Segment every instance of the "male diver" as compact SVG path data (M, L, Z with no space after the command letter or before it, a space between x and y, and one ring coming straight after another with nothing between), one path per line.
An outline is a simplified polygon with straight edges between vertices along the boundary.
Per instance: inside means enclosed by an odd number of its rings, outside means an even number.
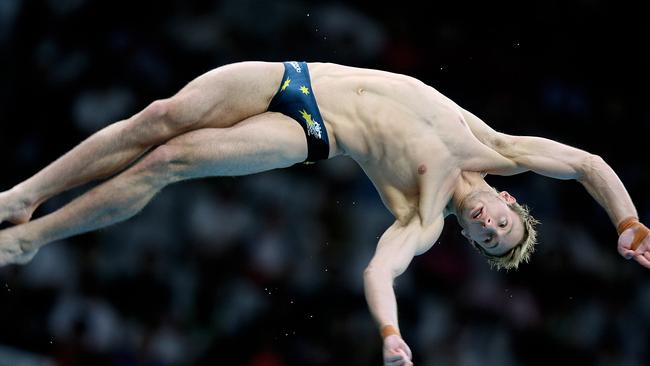
M134 116L105 127L27 180L0 194L0 220L16 224L0 232L0 265L29 262L42 245L128 219L141 210L157 192L171 183L201 177L243 175L346 155L355 160L372 181L396 221L385 231L364 274L364 287L368 306L384 339L384 361L386 366L411 365L411 351L399 333L397 307L393 286L394 279L405 271L414 256L425 252L438 240L446 215L455 215L466 238L497 268L511 269L528 260L536 245L535 221L510 193L493 190L483 179L486 174L511 175L529 171L559 179L579 181L605 210L619 233L618 253L650 269L650 239L647 228L639 222L636 208L615 172L598 156L548 139L499 133L428 85L411 77L382 71L322 63L288 62L284 63L244 62L219 67L193 80L173 97L155 101ZM33 211L47 199L79 185L105 177L112 177L53 213L30 221Z

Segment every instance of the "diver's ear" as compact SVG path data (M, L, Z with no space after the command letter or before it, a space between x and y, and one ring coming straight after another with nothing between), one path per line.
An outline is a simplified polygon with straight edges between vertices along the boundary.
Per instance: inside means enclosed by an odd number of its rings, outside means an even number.
M461 229L461 234L467 239L470 244L475 245L476 245L474 241L467 232L463 229L462 231Z
M516 198L508 193L507 191L502 191L498 194L509 204L511 204L516 203Z

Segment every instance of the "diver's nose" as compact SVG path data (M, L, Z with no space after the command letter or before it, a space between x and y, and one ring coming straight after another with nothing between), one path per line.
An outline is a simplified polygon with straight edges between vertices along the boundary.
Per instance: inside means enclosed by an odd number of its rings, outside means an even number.
M483 221L482 222L482 226L485 227L489 227L493 224L492 223L491 217L490 217L486 215Z

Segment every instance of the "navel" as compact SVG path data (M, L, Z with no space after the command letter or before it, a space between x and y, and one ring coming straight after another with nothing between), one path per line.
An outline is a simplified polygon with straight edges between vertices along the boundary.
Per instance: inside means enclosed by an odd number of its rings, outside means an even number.
M425 174L427 169L425 164L421 164L420 166L419 164L417 171L419 175L421 175Z

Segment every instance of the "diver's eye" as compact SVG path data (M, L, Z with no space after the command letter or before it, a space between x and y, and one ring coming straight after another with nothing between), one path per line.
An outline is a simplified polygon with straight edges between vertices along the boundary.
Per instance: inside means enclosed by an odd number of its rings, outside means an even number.
M504 219L499 223L499 227L504 228L507 226L507 221L508 220Z
M473 218L476 219L480 216L483 211L483 210L482 206L474 215Z

